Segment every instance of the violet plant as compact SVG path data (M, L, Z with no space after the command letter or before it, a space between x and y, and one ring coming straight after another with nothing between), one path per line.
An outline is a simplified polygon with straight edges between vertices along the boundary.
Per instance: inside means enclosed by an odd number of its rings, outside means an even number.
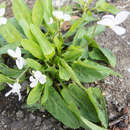
M71 4L57 9L59 10L54 9L51 0L36 0L36 1L31 11L23 0L12 0L12 7L14 15L14 18L7 19L3 16L5 8L5 3L2 3L0 7L0 58L0 89L1 91L8 86L12 88L5 96L11 96L12 93L18 95L20 101L22 98L20 91L23 81L28 81L28 92L27 105L32 107L36 104L39 104L43 107L57 119L67 126L74 129L81 127L93 130L106 130L108 127L108 119L105 101L100 89L93 86L87 88L83 85L86 83L90 83L101 80L109 76L109 75L120 76L119 74L107 66L115 67L116 63L116 58L110 50L103 48L95 41L95 37L105 30L105 27L101 25L110 26L115 32L115 25L122 23L125 19L117 23L112 23L118 16L114 20L114 16L110 15L104 16L101 21L94 14L105 12L112 13L115 15L119 13L119 9L109 4L103 0L99 0L94 7L90 7L92 0L77 0L73 8ZM3 57L4 55L8 56L13 62L13 66L10 66ZM64 29L62 25L66 25L67 21L69 24L70 28ZM124 14L126 19L129 13L128 12ZM74 20L73 16L77 14L79 15ZM89 23L96 23L93 25ZM111 24L107 23L111 21Z

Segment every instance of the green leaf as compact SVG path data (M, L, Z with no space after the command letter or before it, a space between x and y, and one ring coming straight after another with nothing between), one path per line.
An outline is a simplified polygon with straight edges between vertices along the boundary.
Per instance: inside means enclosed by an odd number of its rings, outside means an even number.
M53 84L53 81L52 80L48 78L46 84L45 83L44 93L41 98L41 105L44 105L48 99L49 97L49 86L50 88Z
M83 61L85 62L79 61L75 62L72 66L72 68L74 71L76 75L81 82L87 83L92 82L103 79L106 77L108 77L110 75L116 75L116 76L119 74L110 69L104 66L98 64L94 62L87 60Z
M82 23L84 20L84 18L81 18L76 21L75 22L71 27L69 30L64 36L66 38L72 35Z
M22 28L24 31L24 32L29 39L34 40L35 40L30 30L30 26L29 26L32 22L32 15L31 11L27 6L24 0L13 0L12 4L13 8L13 12L19 24Z
M88 42L89 46L90 46L99 50L100 50L100 52L105 56L103 57L107 59L104 61L108 60L106 61L113 67L115 67L116 63L116 58L114 54L109 50L101 47L96 43L96 41L91 38L90 38L86 36L87 37L85 37Z
M39 28L32 24L31 24L30 28L31 26L31 30L33 34L38 42L41 48L44 55L47 59L47 60L52 58L55 54L55 52L54 48L51 43L47 40L45 36L41 31Z
M54 42L57 49L59 56L61 53L63 43L60 39L59 40L57 36L54 37Z
M13 49L11 50L17 49L15 48L21 44L19 43L13 43L15 44L10 44L4 45L4 46L0 48L0 55L5 54L7 53L8 49Z
M45 17L43 17L46 23L48 23L50 21L50 17L52 17L52 9L53 11L52 4L52 0L46 0L42 1L42 5L44 10L43 16Z
M101 25L94 25L96 26L92 26L88 28L86 35L91 38L94 37L96 37L97 36L105 30L105 27ZM95 28L96 28L96 29L95 30Z
M12 83L16 81L12 79L7 77L8 76L6 76L2 74L0 74L0 83Z
M69 81L70 77L70 75L64 68L64 66L63 68L60 64L59 67L59 75L60 79L67 81Z
M100 12L104 11L107 12L115 14L119 13L120 10L116 7L106 2L104 1L106 0L99 0L96 4L96 8L95 9Z
M44 59L42 51L39 45L35 42L31 40L24 39L24 41L23 39L21 43L24 49L27 50L35 57L42 60L43 59Z
M41 71L45 69L44 68L40 63L39 64L36 60L28 58L26 60L28 66L32 68L33 69Z
M108 126L108 119L106 107L106 103L104 97L103 97L101 92L99 88L88 88L87 91L89 98L93 104L97 112L99 120L100 120L103 127L107 128Z
M33 88L29 94L27 100L27 104L30 105L30 106L35 104L39 101L40 101L41 96L43 91L43 86L39 85L41 84L39 82L38 85Z
M44 3L42 2L43 0L36 0L35 4L34 3L33 10L32 10L32 20L34 25L36 25L37 27L40 27L41 24L42 24L43 16L45 16L43 15L44 14L44 9L42 3ZM44 0L45 1L45 0Z
M12 17L8 19L9 23L10 23L14 26L15 26L16 29L21 33L23 37L25 37L24 34L22 27L21 27L15 17Z
M4 84L0 84L0 91L4 90L5 88Z
M95 60L106 61L106 59L99 49L95 48L93 48L92 51L89 52L89 57L93 60Z
M80 116L81 121L92 130L107 130L107 129L100 127L91 122L84 118L85 117Z
M113 67L115 67L116 63L116 56L109 50L105 48L102 48L100 47L101 52L104 54L108 61L111 65Z
M70 46L63 55L62 55L66 62L72 62L76 60L81 57L83 53L83 49L79 46Z
M93 122L99 122L99 120L97 116L96 111L88 96L88 94L83 90L77 86L72 84L70 84L69 87L65 88L63 88L63 90L61 92L62 96L63 96L65 101L70 105L73 104L77 107L79 112L77 112L81 114L79 115L82 116L86 119Z
M71 79L81 87L83 87L76 75L74 71L72 69L66 62L65 60L61 59L60 58L61 64L70 75Z
M86 28L82 27L84 28L80 27L82 28L79 28L74 37L73 44L74 45L81 45L82 41L84 37L84 34L85 36L87 32Z
M71 128L79 128L79 124L80 125L78 120L76 116L71 112L67 106L67 105L63 99L61 97L57 91L51 86L51 88L50 86L48 92L48 96L47 100L44 105L47 111L50 113L57 119L67 126Z
M0 73L1 73L11 78L17 78L22 72L22 71L9 68L9 67L4 64L1 63L0 66Z
M23 39L22 38L20 34L14 26L8 22L7 23L7 24L0 26L0 32L1 34L8 43L12 43L19 42Z
M19 22L19 24L22 19L26 20L27 24L31 24L32 22L31 11L27 6L24 0L13 0L12 4L13 8L13 12L18 22Z

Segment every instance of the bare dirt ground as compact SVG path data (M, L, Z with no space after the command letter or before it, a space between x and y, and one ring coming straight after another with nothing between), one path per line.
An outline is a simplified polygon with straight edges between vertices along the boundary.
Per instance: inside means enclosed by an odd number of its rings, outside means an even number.
M128 127L128 123L130 123L130 116L129 118L130 112L130 72L128 72L128 68L130 68L130 15L129 18L121 25L127 29L127 33L126 34L122 36L118 36L110 29L108 29L97 38L97 40L102 47L109 48L117 57L117 65L115 69L115 70L121 74L122 74L123 78L113 77L109 77L104 80L99 82L98 85L100 84L101 87L105 98L106 98L108 109L110 130L130 130L130 124ZM13 97L5 98L4 95L4 94L6 90L1 93L0 94L0 130L66 130L70 128L67 128L52 117L46 112L43 109L42 112L37 111L35 112L28 112L24 106L26 97L20 102L17 101L17 98ZM109 0L111 3L117 6L122 10L125 10L130 11L130 1L128 0ZM12 13L10 9L11 4L10 0L6 0L7 6L7 11L6 16L11 17ZM29 4L31 8L35 0L26 0ZM0 0L0 2L4 1L5 0Z

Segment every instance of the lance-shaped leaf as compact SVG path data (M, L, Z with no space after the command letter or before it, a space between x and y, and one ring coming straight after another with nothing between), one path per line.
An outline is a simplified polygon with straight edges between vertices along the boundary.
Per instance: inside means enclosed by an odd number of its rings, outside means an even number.
M12 79L7 77L8 76L6 76L2 74L0 74L0 83L12 83L16 81Z
M63 90L61 92L62 96L63 96L65 101L66 101L70 106L72 102L78 109L78 111L80 114L82 116L88 120L94 122L99 122L99 120L95 109L89 98L87 93L79 87L75 85L71 84L70 83L69 87L63 88Z
M59 75L60 79L67 81L70 79L70 73L69 75L68 71L64 70L66 69L60 65L59 66Z
M49 88L50 90L49 86L50 87L53 85L53 81L47 77L47 80L44 88L44 92L41 98L41 105L45 105L45 104L49 97Z
M38 82L37 86L34 87L29 94L27 100L27 104L29 105L33 105L37 103L39 100L40 102L41 95L43 91L43 86L39 83Z
M6 54L9 48L10 49L15 50L18 45L19 47L20 43L13 43L15 44L10 44L4 45L4 46L0 48L0 56L2 54Z
M97 49L103 54L105 59L107 59L104 61L106 61L113 67L115 67L116 63L116 57L115 56L110 50L100 47L100 45L98 45L98 43L94 40L91 38L87 36L85 36L86 39L89 45L90 46Z
M39 70L39 71L44 70L44 67L39 63L35 60L33 59L27 58L26 61L28 66L32 68L32 69Z
M43 2L43 0L36 0L36 1L33 7L32 14L32 20L33 24L39 27L40 27L40 26L42 23L43 18L44 14L43 16L44 12L44 8L42 4ZM45 3L45 0L44 1ZM46 8L47 8L47 7L46 6Z
M41 49L39 45L35 42L31 40L24 39L24 41L23 39L21 43L24 49L29 51L33 56L39 59L43 59L43 54Z
M76 75L81 82L87 83L92 82L103 79L108 76L111 75L117 75L115 76L119 75L119 74L115 72L111 69L106 67L94 62L87 60L83 61L85 62L79 61L75 62L72 66L72 68L74 71Z
M31 35L30 26L29 26L32 22L32 15L31 11L27 6L24 0L13 0L12 4L13 8L13 12L19 24L22 28L24 31L24 32L29 39L35 40L32 34Z
M0 26L0 33L8 43L13 43L20 42L22 39L22 37L18 31L13 25L8 22L7 23L7 24Z
M44 15L44 19L46 23L49 23L50 19L51 16L52 18L52 0L44 0L43 2L42 0L42 5L44 10L43 17Z
M100 12L104 11L115 14L119 13L120 10L116 7L108 3L104 0L99 0L96 4L96 8L95 9Z
M97 112L99 120L100 120L103 127L107 128L108 126L108 119L106 107L106 103L104 97L103 97L101 92L99 88L88 88L87 91L89 98L93 104Z
M29 24L32 23L31 11L27 6L24 0L13 0L12 4L13 8L13 12L16 18L19 22L23 19L27 21L26 22Z
M10 77L11 78L16 78L23 72L21 70L17 70L9 68L9 67L4 64L1 63L0 66L0 72L6 76Z
M51 86L50 86L48 90L48 97L45 103L44 102L44 106L49 113L50 113L57 119L67 126L71 128L79 128L80 126L80 124L77 118L73 112L67 107L67 105L63 99L55 89Z
M79 46L70 46L63 55L62 55L65 60L65 61L69 62L73 62L74 61L81 57L83 53L83 49Z
M62 59L60 59L61 64L64 68L70 75L71 79L81 87L83 88L83 87L76 75L72 68L68 65L66 61Z
M53 45L49 42L45 36L41 31L39 28L32 24L31 24L30 28L31 26L31 30L33 34L38 42L41 48L43 53L47 60L53 57L55 53L55 51Z

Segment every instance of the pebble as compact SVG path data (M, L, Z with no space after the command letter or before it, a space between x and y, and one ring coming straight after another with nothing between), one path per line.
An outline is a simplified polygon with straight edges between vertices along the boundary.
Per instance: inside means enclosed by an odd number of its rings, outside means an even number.
M37 117L36 121L35 122L35 126L39 126L40 125L42 120L41 117Z
M29 120L31 121L36 119L36 115L35 117L32 113L29 115Z
M16 113L17 120L22 119L24 116L24 114L21 110Z

